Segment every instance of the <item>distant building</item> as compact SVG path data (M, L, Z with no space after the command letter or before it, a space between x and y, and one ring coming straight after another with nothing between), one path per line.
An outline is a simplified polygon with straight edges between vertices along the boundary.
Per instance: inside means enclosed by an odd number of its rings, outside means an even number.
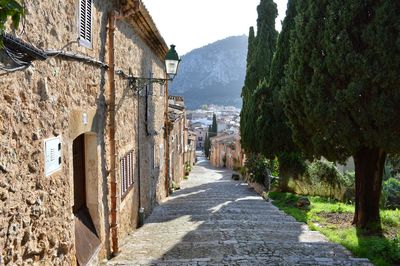
M188 139L187 144L185 148L185 163L187 163L191 166L195 165L196 159L197 139L196 134L194 131L188 131Z
M196 148L197 150L201 150L204 149L204 143L206 138L208 134L208 126L199 126L192 129L194 132L196 136Z
M169 157L169 178L178 186L185 175L185 165L192 165L195 161L196 138L194 133L189 132L187 124L188 124L186 117L186 111L183 97L179 96L169 96L168 100L169 138L169 148L170 152Z
M224 133L211 138L211 143L210 162L213 166L218 167L226 167L230 169L234 169L243 166L244 162L244 154L241 148L240 140L240 136L237 134L230 134Z

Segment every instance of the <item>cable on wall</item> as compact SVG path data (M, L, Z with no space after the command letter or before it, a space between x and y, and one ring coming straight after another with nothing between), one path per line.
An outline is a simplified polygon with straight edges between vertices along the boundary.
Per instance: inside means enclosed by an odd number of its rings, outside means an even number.
M69 42L65 45L59 50L49 50L45 51L41 49L37 48L31 44L24 41L12 35L7 33L3 33L2 35L4 47L1 48L5 51L5 53L10 60L9 65L3 64L0 69L5 72L0 74L0 75L4 75L8 74L12 72L24 70L33 64L31 63L37 60L44 61L50 58L55 57L59 57L68 60L72 60L77 61L96 66L97 67L108 69L108 65L103 62L82 54L67 51L63 51L66 47L78 41L73 41Z

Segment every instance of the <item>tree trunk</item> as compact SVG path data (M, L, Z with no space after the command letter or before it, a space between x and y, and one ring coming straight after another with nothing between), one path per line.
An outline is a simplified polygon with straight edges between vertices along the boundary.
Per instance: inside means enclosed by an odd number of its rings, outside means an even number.
M289 181L293 176L293 174L288 170L281 167L279 169L279 190L282 192L294 192L293 190L289 188Z
M355 167L355 187L356 191L355 198L355 212L353 222L358 228L373 230L380 230L381 228L380 222L379 207L380 198L382 186L382 178L384 165L386 157L386 153L384 150L377 148L372 149L364 147L358 150L354 157Z

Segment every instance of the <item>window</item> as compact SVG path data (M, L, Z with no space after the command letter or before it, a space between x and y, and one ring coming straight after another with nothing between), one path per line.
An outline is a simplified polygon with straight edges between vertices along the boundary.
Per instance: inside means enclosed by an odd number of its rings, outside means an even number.
M79 37L78 35L79 44L88 48L92 48L92 0L80 0L79 3L79 22L78 20Z
M134 183L134 174L133 167L134 163L133 158L133 151L129 151L120 161L121 179L121 194L123 199L132 187Z
M202 141L204 139L202 137L198 137L198 141Z

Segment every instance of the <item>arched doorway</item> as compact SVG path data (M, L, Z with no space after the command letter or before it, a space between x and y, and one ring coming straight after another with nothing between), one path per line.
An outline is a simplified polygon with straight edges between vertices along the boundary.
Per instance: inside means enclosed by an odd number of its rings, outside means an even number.
M80 134L73 142L73 179L74 203L72 208L75 219L75 239L76 257L78 265L87 265L93 258L96 254L100 246L101 242L97 233L91 216L88 207L88 200L87 171L88 151L85 134Z

